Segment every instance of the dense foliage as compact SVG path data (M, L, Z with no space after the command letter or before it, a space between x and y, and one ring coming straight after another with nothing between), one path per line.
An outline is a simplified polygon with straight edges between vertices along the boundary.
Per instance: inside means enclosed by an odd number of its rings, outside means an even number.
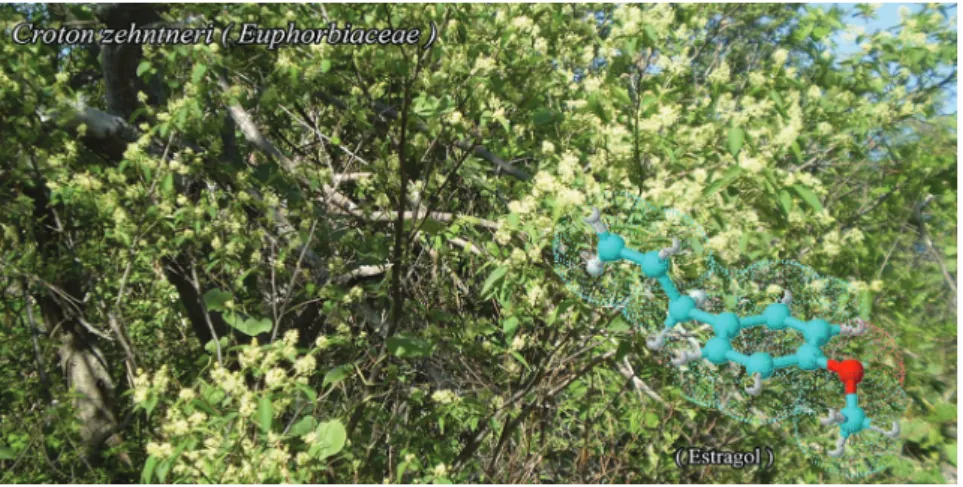
M871 322L896 337L905 354L907 392L913 401L903 420L903 455L874 481L942 482L956 479L956 114L944 115L946 89L956 84L956 6L931 5L904 12L899 29L868 34L847 25L843 10L792 5L253 5L3 5L0 68L0 310L0 481L7 482L795 482L838 481L804 459L784 427L750 427L684 401L666 363L645 348L645 337L566 292L552 268L551 239L556 222L602 190L625 190L686 213L706 228L712 248L731 267L766 258L793 258L872 294ZM342 25L438 28L440 37L431 47L313 45L272 50L256 46L14 45L9 32L24 19L47 26L214 25L249 22L271 27ZM738 451L771 444L778 458L772 470L716 468L678 469L670 459L674 449L691 443ZM861 48L853 55L838 55L833 40L842 32ZM854 11L871 17L874 7L861 5Z

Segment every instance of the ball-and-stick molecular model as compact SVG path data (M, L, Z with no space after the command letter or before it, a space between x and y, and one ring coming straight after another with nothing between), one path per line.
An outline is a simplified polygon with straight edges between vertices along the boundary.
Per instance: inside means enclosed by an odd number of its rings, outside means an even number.
M680 367L688 362L703 359L715 365L723 365L731 362L742 366L755 382L745 392L754 396L762 393L764 381L770 378L777 370L792 367L807 371L825 369L835 374L844 387L846 406L840 410L829 409L828 416L819 421L824 426L838 426L840 434L834 449L827 452L832 457L843 456L848 438L868 429L894 439L900 435L899 424L895 420L889 430L877 428L859 405L857 387L864 377L863 365L859 360L849 359L839 361L827 358L821 349L835 336L858 336L866 332L866 324L859 319L854 326L832 324L822 319L801 320L791 315L792 294L787 290L781 301L768 305L761 314L741 317L731 312L713 314L702 309L708 297L704 290L695 290L683 296L669 275L672 256L680 251L680 241L674 240L672 246L665 249L642 252L627 247L623 237L609 231L597 208L593 208L592 214L583 220L597 233L598 241L595 255L584 254L586 272L595 279L603 274L606 264L625 260L641 266L644 277L656 280L669 300L668 310L663 329L647 340L647 346L654 350L662 350L668 332L677 325L691 321L705 323L711 327L713 335L701 348L681 352L671 362ZM731 342L743 330L762 325L770 330L793 330L801 335L804 341L793 353L776 357L764 352L758 352L747 355L735 350Z

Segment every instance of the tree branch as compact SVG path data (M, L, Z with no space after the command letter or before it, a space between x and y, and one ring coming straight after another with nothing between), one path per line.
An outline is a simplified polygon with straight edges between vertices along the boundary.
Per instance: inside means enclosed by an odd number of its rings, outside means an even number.
M502 171L521 180L530 180L531 176L526 172L501 158L482 146L474 144L467 140L459 140L450 145L452 145L461 149L470 151L476 156L493 164ZM373 116L394 121L399 118L397 110L383 103L378 102L374 102L371 107L374 111ZM322 93L318 93L318 98L323 102L342 110L348 110L348 105L336 97ZM421 131L426 132L428 129L427 125L419 121L415 126Z

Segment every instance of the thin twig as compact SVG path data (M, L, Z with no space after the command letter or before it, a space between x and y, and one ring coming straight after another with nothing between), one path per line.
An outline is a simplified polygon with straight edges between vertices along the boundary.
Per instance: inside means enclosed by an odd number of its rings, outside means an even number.
M201 290L198 278L194 264L191 263L192 284L198 298L198 303L200 306L204 316L205 320L215 344L218 363L223 367L223 358L219 339L212 322L205 303L201 295Z
M314 219L311 226L307 240L303 245L293 273L287 287L285 299L279 311L276 310L277 315L272 334L271 341L275 341L279 326L280 318L284 316L286 308L290 303L294 293L294 285L300 271L303 260L309 247L317 226L318 220ZM273 278L273 265L272 267L272 280Z

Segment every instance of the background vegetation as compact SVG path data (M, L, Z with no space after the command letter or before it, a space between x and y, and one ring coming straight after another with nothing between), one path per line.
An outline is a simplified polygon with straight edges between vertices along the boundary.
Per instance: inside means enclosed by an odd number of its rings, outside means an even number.
M945 88L956 84L956 6L932 5L905 13L899 28L868 35L846 26L842 10L788 5L186 5L4 5L0 85L0 297L0 481L7 482L780 482L837 481L806 461L784 429L747 426L686 402L642 337L565 292L553 270L550 241L556 219L602 189L622 189L689 214L707 229L712 247L730 267L765 258L791 258L873 292L872 323L894 335L904 350L910 407L903 419L903 455L873 482L956 481L956 114L943 115ZM360 26L440 28L432 48L318 45L269 51L262 47L13 45L9 30L25 19L44 26L225 25L236 22L316 27L332 21ZM669 455L689 443L736 450L772 444L778 458L773 470L677 469ZM845 30L861 48L855 55L835 55L831 39Z

